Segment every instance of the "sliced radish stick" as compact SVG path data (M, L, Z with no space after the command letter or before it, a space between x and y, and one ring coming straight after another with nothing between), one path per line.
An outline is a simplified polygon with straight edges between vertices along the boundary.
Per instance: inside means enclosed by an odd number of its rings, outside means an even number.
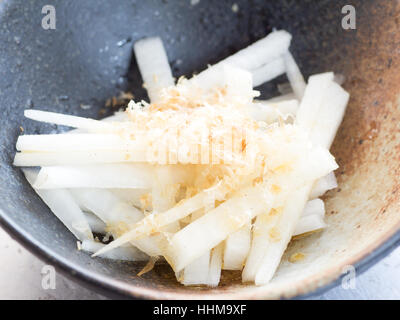
M66 166L44 167L41 169L35 182L34 187L38 189L82 188L136 188L141 189L150 188L153 183L153 167L142 164L129 165L131 164L103 164L105 165L77 166Z
M214 72L225 65L229 65L233 67L243 69L249 71L256 70L277 59L283 54L287 52L292 38L288 32L282 30L270 33L268 36L258 41L223 60L207 69L196 76L197 81L204 83L211 81L215 74Z
M310 215L301 217L297 225L296 226L293 236L296 236L304 234L311 232L313 232L326 228L326 224L324 220L323 216L316 214L312 215Z
M319 145L330 149L339 128L343 120L349 99L350 95L341 87L336 82L332 82L327 89L321 107L318 112L316 121L313 124L311 134L311 140L315 145Z
M252 71L253 81L253 86L256 87L274 79L281 75L285 73L286 69L285 63L283 59L279 58L266 64Z
M306 83L302 74L294 58L290 52L288 52L284 54L284 61L286 69L286 73L289 80L291 86L298 100L301 101L304 95L304 94L306 87Z
M24 111L25 117L37 121L49 123L66 126L89 131L98 132L102 132L113 129L110 125L102 121L70 115L66 115L58 113L36 110L28 109Z
M310 77L305 94L297 114L296 123L301 126L309 132L311 141L315 144L329 149L331 146L338 129L343 119L344 115L349 99L349 94L335 82L333 73L327 73Z
M66 189L50 190L39 190L34 188L35 191L54 214L67 228L78 240L93 239L92 232L84 214L79 207L70 193ZM32 185L34 185L37 175L36 170L28 169L23 170L23 171L28 182Z
M310 194L310 199L314 199L320 197L326 193L328 191L334 189L338 187L338 184L334 172L333 172L328 175L316 181L314 184Z
M207 285L211 287L215 287L219 285L221 274L222 263L223 247L223 243L222 243L213 249L212 248L211 254L209 272L208 276Z
M320 199L315 199L307 202L307 203L302 214L302 217L305 217L314 215L318 215L322 217L324 217L325 213L325 207L324 202Z
M98 164L127 163L143 163L147 162L148 158L145 152L137 151L126 151L112 150L108 151L95 150L91 151L78 151L44 152L35 152L25 151L16 153L14 159L13 165L21 167L32 167L67 166L95 165Z
M161 95L163 89L174 85L174 81L166 52L161 39L157 37L151 37L153 38L148 38L137 41L134 45L134 51L141 75L146 89L151 102L157 102Z
M251 248L248 255L245 266L242 273L242 282L254 282L257 273L263 261L264 254L268 247L271 238L275 236L275 226L279 219L279 217L282 213L281 207L276 207L278 208L273 208L269 211L262 214L258 216L254 224L252 231L252 237Z
M298 112L297 111L296 123L306 130L311 133L314 123L318 121L318 112L321 106L324 102L324 97L329 86L333 81L335 75L331 72L327 73L321 74L311 76L308 81L304 96L301 102Z
M254 281L256 285L265 285L271 280L279 265L283 254L294 233L296 226L305 207L312 185L310 182L309 184L291 194L291 195L278 218L278 222L274 224L273 229L268 230L269 235L268 239L265 243L265 250L260 264L257 268L257 272L256 272ZM243 281L249 281L249 278L243 278Z
M140 141L122 138L120 135L110 134L90 134L79 133L75 134L23 135L18 138L16 147L18 151L47 152L76 151L94 151L117 150L129 152L144 153L146 144L144 141Z
M294 232L294 236L295 236L323 229L326 227L326 223L324 221L325 211L325 207L324 202L320 199L316 199L314 200L308 201L303 212Z
M253 100L254 97L258 95L257 91L253 91L253 77L251 72L228 64L224 64L215 69L211 68L206 77L202 77L201 74L195 76L189 80L191 83L205 91L211 90L215 90L215 88L224 88L226 97L233 96L249 103Z
M249 252L251 244L251 223L247 224L236 232L230 235L225 241L223 256L223 270L242 270Z
M181 276L182 280L182 284L187 285L207 285L209 278L209 271L211 254L211 250L209 250L190 264L183 269ZM210 210L215 207L215 201L212 201L212 204L208 205L203 209L193 213L190 220L194 221L205 214L203 213Z
M195 285L207 285L208 281L210 262L210 251L208 251L192 263L185 267L182 274L182 279L181 283L186 286Z
M132 246L125 246L117 249L111 252L106 253L100 257L111 260L132 261L145 261L149 260L149 256ZM92 240L83 240L80 246L80 250L90 253L93 253L99 250L106 245Z
M281 215L284 214L283 209L275 209L267 213L258 216L253 228L252 246L243 271L242 276L243 282L251 282L255 281L256 276L263 263L264 254L268 249L270 243L280 241L281 233L277 226ZM323 200L317 199L312 201L308 201L302 213L299 221L296 226L293 236L299 235L316 230L323 229L326 225L323 220L325 212ZM301 206L299 210L301 211Z

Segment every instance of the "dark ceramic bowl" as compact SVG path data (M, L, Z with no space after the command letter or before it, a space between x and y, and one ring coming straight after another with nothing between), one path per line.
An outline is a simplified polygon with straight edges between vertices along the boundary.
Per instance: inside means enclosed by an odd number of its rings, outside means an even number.
M0 223L24 246L71 277L104 294L115 297L216 299L221 298L251 298L258 299L301 296L337 283L346 265L355 265L359 273L372 265L397 245L400 239L400 106L399 102L400 70L399 3L394 0L353 0L357 15L357 30L342 30L342 8L348 1L291 1L201 0L199 4L191 5L189 0L112 1L106 0L66 1L34 0L0 0L0 212ZM218 289L186 288L177 284L170 269L162 265L142 277L135 276L143 265L94 259L76 249L76 241L40 200L26 182L20 170L11 166L21 125L27 133L47 133L65 129L24 120L23 113L24 108L35 108L99 118L105 115L104 102L121 91L132 91L138 99L145 97L136 63L132 57L132 43L142 37L157 35L163 37L175 76L191 74L268 34L273 27L286 29L294 35L292 50L305 75L332 70L346 76L345 88L351 92L351 103L333 149L341 168L338 172L340 188L327 196L328 228L325 232L291 243L287 254L299 251L306 253L306 259L302 263L292 264L284 261L271 284L263 287L245 286L240 283L240 274L226 272ZM41 25L43 5L52 4L56 9L56 30L44 30ZM266 96L276 94L275 84L287 81L282 78L262 89ZM238 4L239 12L232 12L232 4Z

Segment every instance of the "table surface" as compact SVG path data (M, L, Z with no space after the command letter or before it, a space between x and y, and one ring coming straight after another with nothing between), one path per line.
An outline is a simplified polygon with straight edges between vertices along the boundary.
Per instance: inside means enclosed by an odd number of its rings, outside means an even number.
M9 236L6 232L0 229L0 254L1 260L8 263L0 263L0 299L33 299L38 300L47 299L77 299L81 300L92 299L107 299L102 296L86 289L58 274L56 277L56 288L47 290L42 289L42 275L41 273L44 263L34 256L12 239ZM347 290L340 287L335 288L319 296L313 297L312 299L332 300L341 299L400 299L400 247L391 254L366 272L356 277L356 288Z

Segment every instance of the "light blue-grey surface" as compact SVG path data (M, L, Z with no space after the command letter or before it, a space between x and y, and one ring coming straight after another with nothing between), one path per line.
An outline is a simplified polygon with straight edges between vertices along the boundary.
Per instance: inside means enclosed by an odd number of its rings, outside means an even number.
M356 276L355 283L355 289L350 289L346 290L340 286L336 287L321 295L309 299L328 300L339 300L343 299L348 300L367 300L372 299L379 300L381 299L396 300L400 299L400 248L396 248L392 253L370 269L360 275Z

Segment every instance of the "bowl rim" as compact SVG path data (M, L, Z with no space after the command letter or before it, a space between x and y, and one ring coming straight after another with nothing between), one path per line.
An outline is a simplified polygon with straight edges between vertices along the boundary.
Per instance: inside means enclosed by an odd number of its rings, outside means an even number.
M0 226L15 240L30 252L44 262L52 265L62 274L68 278L93 291L106 297L114 299L195 299L247 299L250 297L244 293L208 293L206 294L198 293L191 294L187 293L178 293L171 291L161 290L139 287L129 284L124 284L107 276L88 271L87 269L70 262L65 258L49 251L37 241L31 237L29 233L20 229L18 225L12 222L4 211L0 207ZM355 268L357 276L361 274L370 268L394 250L400 245L400 226L394 226L393 230L380 238L379 243L375 243L374 247L370 250L365 250L359 255L352 258L354 263L351 263ZM310 292L302 293L295 293L290 296L280 298L301 299L308 299L322 294L339 285L345 275L338 273L335 277L323 280L321 284L314 288L311 287ZM265 299L261 289L256 295L252 295L252 298Z

